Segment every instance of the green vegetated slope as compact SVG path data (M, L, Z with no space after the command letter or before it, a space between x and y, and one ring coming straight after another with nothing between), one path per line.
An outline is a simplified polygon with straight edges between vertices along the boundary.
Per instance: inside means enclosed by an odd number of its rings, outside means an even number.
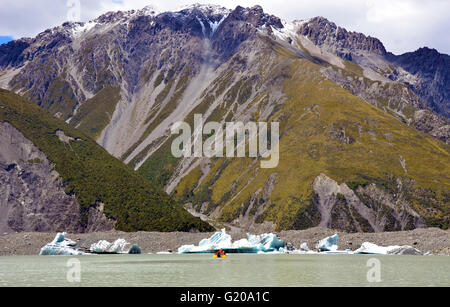
M7 121L22 133L47 155L48 159L55 164L55 169L61 176L66 186L66 192L75 194L80 204L82 216L81 224L85 225L87 221L89 208L100 202L105 204L104 210L107 217L116 220L116 229L126 231L188 231L195 229L202 231L211 231L212 227L190 214L165 193L153 187L150 182L110 155L93 140L83 133L46 113L45 111L10 92L0 89L0 121ZM60 130L74 139L68 144L60 141L56 134Z
M267 63L264 57L278 55L279 63L289 61L289 65L269 67L270 74L282 76L283 90L286 99L271 116L269 121L275 119L280 122L281 137L280 146L280 165L274 169L260 169L260 164L251 159L212 159L210 163L211 169L197 188L198 183L203 174L198 166L180 182L174 193L181 201L193 203L195 208L207 214L213 212L220 221L231 222L246 214L254 217L257 223L273 221L279 229L305 228L317 226L320 221L320 215L313 204L314 197L313 182L322 172L339 183L346 183L355 190L373 183L388 194L405 199L416 212L425 220L427 225L448 228L450 212L450 161L449 146L404 124L399 120L350 93L324 77L320 72L322 66L305 59L297 58L286 50L271 46L260 58L261 63ZM263 194L272 175L276 175L276 182L268 200ZM397 179L411 184L407 187L398 185ZM254 204L249 212L250 203ZM363 202L367 206L372 206L367 202ZM407 165L403 168L401 161Z
M89 135L95 139L100 135L103 130L110 122L117 104L121 97L120 94L120 87L115 87L109 86L104 88L93 97L81 105L78 111L70 122L70 124Z

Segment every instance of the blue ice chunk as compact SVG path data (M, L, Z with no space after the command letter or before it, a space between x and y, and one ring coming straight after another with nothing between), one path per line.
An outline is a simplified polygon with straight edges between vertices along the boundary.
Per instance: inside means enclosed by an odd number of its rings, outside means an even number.
M253 246L257 248L258 252L274 252L279 250L280 248L284 248L287 244L283 241L278 239L276 235L271 233L270 234L254 235L247 234L248 238L248 242Z
M318 242L317 246L316 246L319 250L320 251L325 252L323 251L328 251L333 252L338 250L338 234L335 234L335 235L328 237Z
M77 250L76 249L76 242L66 238L66 233L58 233L53 241L41 248L40 255L43 256L52 256L61 255L65 256L80 255L86 254Z
M217 232L210 237L201 241L198 246L188 245L181 246L178 250L178 254L213 253L218 250L222 249L229 253L269 253L278 252L286 245L284 241L278 239L276 235L272 234L252 235L247 233L247 239L243 239L233 242L231 236L226 233L224 228L221 232Z

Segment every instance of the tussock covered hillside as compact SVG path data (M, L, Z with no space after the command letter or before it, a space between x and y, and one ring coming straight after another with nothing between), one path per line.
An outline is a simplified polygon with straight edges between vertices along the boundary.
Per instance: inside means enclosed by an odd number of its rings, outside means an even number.
M0 230L8 232L13 231L63 231L84 232L115 229L126 231L188 231L193 230L208 231L212 230L211 226L192 216L165 193L153 187L150 182L113 157L86 135L80 132L36 106L5 90L0 90L0 192L1 211Z

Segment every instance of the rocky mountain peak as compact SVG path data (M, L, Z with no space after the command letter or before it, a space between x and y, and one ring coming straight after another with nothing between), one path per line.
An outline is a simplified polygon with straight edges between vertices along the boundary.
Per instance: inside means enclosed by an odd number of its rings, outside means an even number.
M18 65L23 62L25 56L22 51L26 50L30 45L30 39L20 39L18 40L12 41L6 44L0 45L0 67L5 67L10 66L14 67Z
M181 7L178 11L179 12L191 12L196 11L201 12L206 15L210 17L219 15L226 16L231 12L231 10L226 8L219 5L208 5L200 4L196 3L191 5Z
M434 75L437 68L438 67L445 64L449 67L450 59L449 55L441 54L435 49L432 49L427 47L423 47L413 52L406 53L402 55L398 56L394 56L390 53L390 59L402 64L403 67L407 63L411 64L404 68L411 73L416 74L419 70L423 73L430 73Z
M246 8L239 6L236 7L230 15L230 19L234 20L247 22L256 27L269 26L273 26L277 28L283 28L283 25L281 19L273 15L269 15L263 11L262 7L257 5L250 8Z
M147 5L142 9L137 11L138 14L151 15L157 15L159 13L157 9L153 6L151 5Z
M450 101L449 97L450 93L450 56L446 54L440 54L437 50L426 47L422 47L415 51L406 53L398 56L391 53L387 54L386 59L399 68L395 69L389 77L390 79L407 83L411 89L423 99L425 100L429 108L441 115L450 118ZM409 77L414 75L414 78Z
M352 53L368 52L380 55L386 55L386 49L380 40L360 33L347 31L346 29L336 26L336 24L321 16L318 16L307 21L301 24L298 33L307 37L315 44L326 49L331 52L336 54L341 57L351 60L352 58Z

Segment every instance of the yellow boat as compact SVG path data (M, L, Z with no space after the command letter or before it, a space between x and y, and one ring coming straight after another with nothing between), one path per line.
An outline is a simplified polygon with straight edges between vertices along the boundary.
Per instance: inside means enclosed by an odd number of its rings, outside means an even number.
M213 258L224 258L222 259L227 258L227 255L223 255L219 256L215 254L214 256L213 254Z

